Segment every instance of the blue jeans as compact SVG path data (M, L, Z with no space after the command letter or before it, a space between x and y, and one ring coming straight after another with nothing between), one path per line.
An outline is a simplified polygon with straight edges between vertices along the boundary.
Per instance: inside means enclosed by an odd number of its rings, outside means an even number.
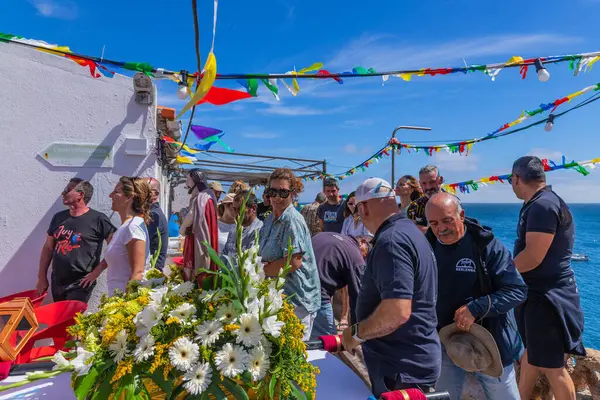
M481 385L487 400L520 400L520 398L513 364L504 368L503 376L496 378L480 373L471 373ZM460 400L468 372L460 368L453 363L446 353L445 349L442 346L442 364L441 373L436 385L436 391L447 391L450 395L450 400Z
M334 314L331 302L326 303L321 305L321 308L317 312L312 331L311 340L318 339L319 336L330 335L334 335L337 333L334 320Z

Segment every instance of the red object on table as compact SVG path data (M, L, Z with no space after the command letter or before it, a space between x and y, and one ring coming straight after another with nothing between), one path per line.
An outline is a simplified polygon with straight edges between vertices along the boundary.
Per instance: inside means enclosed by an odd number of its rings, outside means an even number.
M37 290L34 289L13 294L0 298L0 303L5 303L17 298L29 298L33 304L34 308L38 308L43 301L47 293L46 291L41 295L37 297Z
M52 356L60 350L64 350L66 341L68 340L67 328L75 324L75 317L77 313L83 312L88 308L85 302L71 300L52 303L35 309L35 314L40 326L46 325L47 327L37 331L23 348L19 354L16 361L17 364L29 363L39 358L44 357ZM43 339L52 339L53 345L38 347L34 348L35 342Z
M320 336L319 338L323 344L323 349L328 352L333 353L343 350L342 335L327 335L325 336Z
M13 362L11 361L6 361L4 362L0 362L0 381L1 381L7 378L9 374L11 367L13 364Z
M184 263L184 257L180 256L181 257L176 257L172 258L172 261L176 264L182 266Z
M383 393L381 396L381 400L426 400L426 397L424 393L418 389L414 388L406 389Z

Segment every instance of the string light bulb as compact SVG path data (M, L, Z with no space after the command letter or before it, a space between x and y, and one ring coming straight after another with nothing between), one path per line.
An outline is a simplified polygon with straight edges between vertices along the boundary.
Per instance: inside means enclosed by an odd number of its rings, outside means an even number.
M550 78L550 74L544 66L541 60L540 59L536 59L535 61L535 65L536 71L538 75L538 79L542 82L547 82Z
M179 86L177 95L179 99L185 100L186 99L189 97L189 92L188 87L184 84L180 83Z
M545 127L545 131L548 132L552 131L554 125L554 121L555 117L554 114L550 114L546 123Z

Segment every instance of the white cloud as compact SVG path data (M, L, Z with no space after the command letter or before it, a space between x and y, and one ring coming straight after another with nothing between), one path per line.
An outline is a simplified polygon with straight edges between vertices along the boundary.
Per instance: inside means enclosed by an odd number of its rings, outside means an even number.
M52 0L30 0L30 2L36 9L39 15L45 17L61 19L66 20L73 20L77 18L78 14L78 9L75 3L71 1L60 1L60 2Z
M348 144L344 146L342 150L346 153L351 154L355 154L358 152L358 148L356 145L352 144Z
M478 164L481 156L472 154L468 156L456 154L451 154L444 151L441 151L433 154L430 164L438 166L442 175L444 175L444 171L462 172L465 171L476 171L480 169Z
M242 133L242 136L246 138L255 139L272 139L276 138L280 136L278 133L270 132L249 132L245 133Z
M535 156L542 159L549 159L556 162L560 162L562 158L562 152L554 150L542 148L533 148L525 155L530 156Z
M306 107L287 107L279 105L280 106L273 106L266 109L261 110L262 113L268 114L290 116L300 116L319 115L330 114L338 112L342 110L342 107L334 108L322 109Z
M572 43L581 39L564 35L544 34L516 34L494 35L471 39L462 39L439 43L410 44L392 35L382 35L364 34L340 50L325 64L331 70L345 70L356 64L365 67L372 67L378 70L405 68L444 67L450 62L462 62L463 58L468 60L477 57L513 54L532 49L538 51L561 44ZM489 60L499 62L506 60Z
M373 125L373 121L372 120L364 119L355 119L351 120L347 120L343 122L342 126L350 128L360 128Z

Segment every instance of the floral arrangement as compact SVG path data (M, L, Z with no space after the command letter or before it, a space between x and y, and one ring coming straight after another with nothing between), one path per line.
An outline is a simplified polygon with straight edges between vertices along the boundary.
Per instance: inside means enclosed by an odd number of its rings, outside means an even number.
M307 361L306 347L302 341L304 327L294 313L293 306L285 300L282 288L290 268L288 263L276 279L265 279L257 242L248 250L241 249L243 210L237 226L237 256L220 258L212 251L211 258L219 265L220 271L200 271L213 275L203 281L202 288L196 283L182 281L182 272L176 269L167 276L157 269L152 269L146 273L143 281L130 285L126 293L102 298L99 312L78 316L69 333L77 340L71 353L57 353L53 359L57 372L72 371L75 395L79 399L146 399L153 398L176 399L314 399L318 369Z

